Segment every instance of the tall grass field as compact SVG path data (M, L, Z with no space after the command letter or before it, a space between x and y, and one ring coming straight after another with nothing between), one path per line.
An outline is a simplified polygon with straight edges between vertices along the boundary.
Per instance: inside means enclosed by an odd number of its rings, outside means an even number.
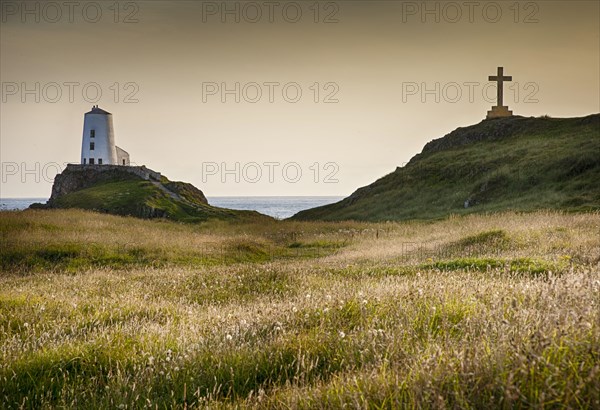
M516 408L581 409L600 408L600 214L547 211L454 216L433 222L372 223L277 221L187 224L156 220L150 221L71 209L0 213L0 408L156 409L177 408L443 408L502 409Z

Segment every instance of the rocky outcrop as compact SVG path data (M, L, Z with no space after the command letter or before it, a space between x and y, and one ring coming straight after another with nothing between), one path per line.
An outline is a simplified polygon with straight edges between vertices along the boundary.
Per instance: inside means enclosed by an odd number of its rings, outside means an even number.
M102 182L107 182L124 180L129 179L141 179L151 181L161 181L161 174L142 166L95 165L84 165L68 164L65 170L60 174L55 177L50 198L47 205L51 206L59 197L87 188Z
M486 141L491 141L510 137L516 135L524 130L530 131L532 125L540 121L539 119L527 118L516 116L510 117L486 120L474 126L458 128L445 136L431 141L425 145L422 151L423 154L459 147L477 142Z
M194 203L200 202L206 204L208 204L207 200L202 191L197 188L190 183L169 181L163 184L162 185L169 191L177 195L180 200L189 202Z
M91 187L100 183L137 179L149 181L155 185L167 195L174 199L191 204L209 204L202 191L188 183L163 180L161 174L142 166L95 165L79 165L69 164L64 171L56 176L53 184L51 196L47 204L48 207L52 207L60 197ZM149 217L160 217L159 213L149 209L144 212Z
M40 209L44 208L61 209L77 208L116 215L137 217L147 219L163 218L175 221L195 223L209 220L264 221L273 219L253 211L232 210L210 206L202 191L188 183L172 181L159 173L142 166L94 165L68 165L64 171L55 177L51 197L46 204L34 204L32 208Z

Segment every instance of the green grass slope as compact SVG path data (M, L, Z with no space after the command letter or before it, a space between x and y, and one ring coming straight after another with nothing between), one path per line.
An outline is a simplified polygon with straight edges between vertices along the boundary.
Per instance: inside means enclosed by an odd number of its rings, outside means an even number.
M149 219L154 218L164 218L181 222L203 222L211 219L241 221L259 221L273 219L254 211L241 211L215 207L208 205L202 192L189 183L169 181L166 177L162 177L161 181L153 181L145 180L135 175L124 172L111 172L109 177L102 176L94 177L95 181L83 188L72 191L52 199L47 207L60 209L75 208L98 211L115 215L130 216Z
M367 186L359 189L349 197L337 203L300 212L291 218L298 220L358 220L371 221L442 218L448 215L508 210L527 211L538 209L556 209L570 211L600 210L600 113L581 118L533 118L515 117L485 121L469 127L458 129L442 138L432 141L405 166Z

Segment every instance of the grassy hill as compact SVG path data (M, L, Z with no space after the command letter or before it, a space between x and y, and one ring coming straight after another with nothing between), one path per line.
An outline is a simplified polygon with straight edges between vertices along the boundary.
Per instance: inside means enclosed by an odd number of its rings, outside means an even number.
M475 125L458 129L442 138L432 141L405 166L365 187L359 189L349 197L337 203L299 212L292 218L299 220L358 220L371 221L442 218L447 215L506 210L529 211L537 209L557 209L571 211L600 210L600 113L581 118L533 118L515 117L483 121Z
M164 218L181 222L202 222L212 219L242 221L262 221L272 219L255 211L238 211L210 206L202 192L189 183L173 181L152 171L151 173L159 176L155 178L144 178L136 173L136 167L85 167L71 166L55 178L52 197L44 207L61 209L76 208L124 216L132 216L149 219L156 218Z

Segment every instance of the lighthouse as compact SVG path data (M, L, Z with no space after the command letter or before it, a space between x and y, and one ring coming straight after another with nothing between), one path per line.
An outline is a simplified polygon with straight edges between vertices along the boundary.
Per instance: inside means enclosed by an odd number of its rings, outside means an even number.
M115 145L115 141L113 125L112 114L102 109L95 105L90 112L85 113L82 142L81 159L81 164L86 165L119 165L128 166L130 163L129 154L124 150Z

